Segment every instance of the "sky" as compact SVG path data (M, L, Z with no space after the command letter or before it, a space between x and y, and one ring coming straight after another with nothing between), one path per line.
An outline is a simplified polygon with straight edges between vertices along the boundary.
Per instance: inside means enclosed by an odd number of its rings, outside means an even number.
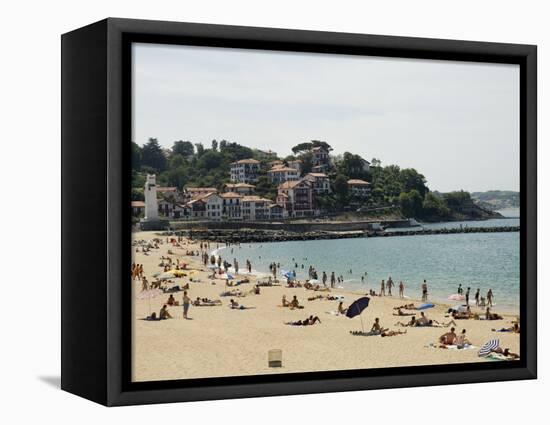
M379 158L383 165L397 164L402 168L414 168L425 176L430 189L445 192L455 190L481 191L492 190L519 190L519 66L515 65L266 51L240 49L144 44L133 44L133 141L141 145L154 136L164 147L171 147L175 140L187 140L210 147L212 139L225 140L264 150L273 149L281 158L291 154L291 148L299 143L312 140L324 140L334 148L333 155L347 151L358 154L368 160Z

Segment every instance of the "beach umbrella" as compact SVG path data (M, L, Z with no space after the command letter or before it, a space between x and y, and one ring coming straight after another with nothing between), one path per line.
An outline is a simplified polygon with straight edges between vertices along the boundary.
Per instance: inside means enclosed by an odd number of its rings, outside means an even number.
M434 306L434 304L432 303L423 303L425 304L421 304L418 308L417 306L417 310L424 310L429 308L433 308Z
M142 291L137 295L137 299L141 299L142 300L147 299L149 302L149 315L151 315L151 304L150 300L164 293L159 289L154 288L156 289L151 289Z
M499 347L499 340L497 339L492 339L487 342L482 346L478 352L478 356L481 357L485 357L489 355L492 351Z
M366 297L362 297L353 302L348 308L346 312L346 317L351 318L355 317L355 316L359 315L361 320L362 331L364 332L364 327L361 314L363 310L367 308L369 304L370 300L370 298Z

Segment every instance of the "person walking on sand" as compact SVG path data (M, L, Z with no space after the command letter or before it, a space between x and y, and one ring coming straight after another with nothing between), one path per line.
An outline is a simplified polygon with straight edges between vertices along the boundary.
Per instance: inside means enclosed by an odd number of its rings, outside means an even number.
M400 298L404 298L404 285L402 281L400 281L399 286L399 296Z
M183 317L184 319L188 319L188 312L191 301L190 297L187 295L187 291L184 291L183 298Z
M388 279L386 286L388 291L388 296L392 296L392 288L394 285L393 281L391 277L391 275Z
M422 302L426 302L428 299L428 287L425 278L422 284Z
M475 305L478 306L480 305L480 289L478 288L475 294Z
M326 284L328 277L325 271L323 271L322 280L322 282L325 287L327 286Z
M383 279L381 282L380 291L379 297L380 296L385 296L385 283Z
M334 271L331 274L331 288L334 288L335 286L336 279Z
M486 295L487 300L487 304L491 307L493 306L493 294L492 289L488 289L490 290L487 293L487 297Z
M466 291L465 297L465 301L466 305L469 305L470 289L472 288L468 287Z

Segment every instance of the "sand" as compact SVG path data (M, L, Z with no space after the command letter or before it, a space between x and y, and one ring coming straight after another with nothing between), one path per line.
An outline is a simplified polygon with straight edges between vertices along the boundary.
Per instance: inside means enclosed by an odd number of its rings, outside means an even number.
M201 279L200 283L191 282L188 294L193 300L197 297L222 300L223 305L216 307L189 307L189 320L184 320L182 306L169 307L169 312L175 318L161 321L146 321L142 319L149 315L149 308L157 313L170 295L164 294L150 300L142 300L135 298L141 290L141 281L132 281L133 322L133 381L144 381L301 372L478 362L489 361L478 357L477 349L459 350L425 347L430 343L437 343L439 337L449 329L423 327L403 328L394 325L398 321L408 321L409 317L393 317L393 307L412 302L420 304L412 295L419 295L419 288L405 289L405 295L411 297L404 300L397 297L372 297L370 304L361 316L366 330L370 329L377 316L382 326L394 330L407 330L407 334L390 337L350 335L350 330L362 330L360 317L350 318L325 313L336 310L339 302L323 300L307 301L308 297L328 293L284 286L262 287L260 296L252 294L234 299L240 304L255 308L244 310L229 309L229 297L219 297L225 289L225 281L206 278L211 272L200 263L200 257L184 256L186 249L199 250L199 244L186 241L181 250L165 243L145 254L133 252L133 261L143 265L146 278L151 282L153 273L163 271L159 265L161 255L187 262L188 268L202 270L193 275L193 279ZM512 352L519 353L519 335L510 333L498 333L491 330L509 326L514 316L504 316L504 320L493 321L475 320L458 320L456 331L467 330L467 338L478 348L491 338L499 338L503 348L510 348ZM426 310L426 316L445 323L452 319L445 317L448 305L438 304L433 308ZM281 349L283 354L283 368L268 368L267 354L270 349ZM323 323L312 326L287 326L285 322L303 319L311 315L318 316ZM329 294L345 296L344 308L363 294L334 288ZM295 294L305 309L292 310L280 307L283 294L289 301ZM153 232L133 233L133 238L149 240L156 236ZM173 279L180 287L189 282L188 277ZM250 291L255 283L238 286L243 293ZM181 303L183 292L174 293L175 299ZM483 313L482 309L472 308L473 312ZM170 248L176 255L167 255Z

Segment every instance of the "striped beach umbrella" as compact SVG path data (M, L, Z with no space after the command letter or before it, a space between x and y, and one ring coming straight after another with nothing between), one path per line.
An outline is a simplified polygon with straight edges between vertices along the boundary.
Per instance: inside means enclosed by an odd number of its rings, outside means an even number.
M478 356L481 357L485 357L489 355L492 351L499 347L499 340L497 339L492 339L487 342L482 346L478 352Z

